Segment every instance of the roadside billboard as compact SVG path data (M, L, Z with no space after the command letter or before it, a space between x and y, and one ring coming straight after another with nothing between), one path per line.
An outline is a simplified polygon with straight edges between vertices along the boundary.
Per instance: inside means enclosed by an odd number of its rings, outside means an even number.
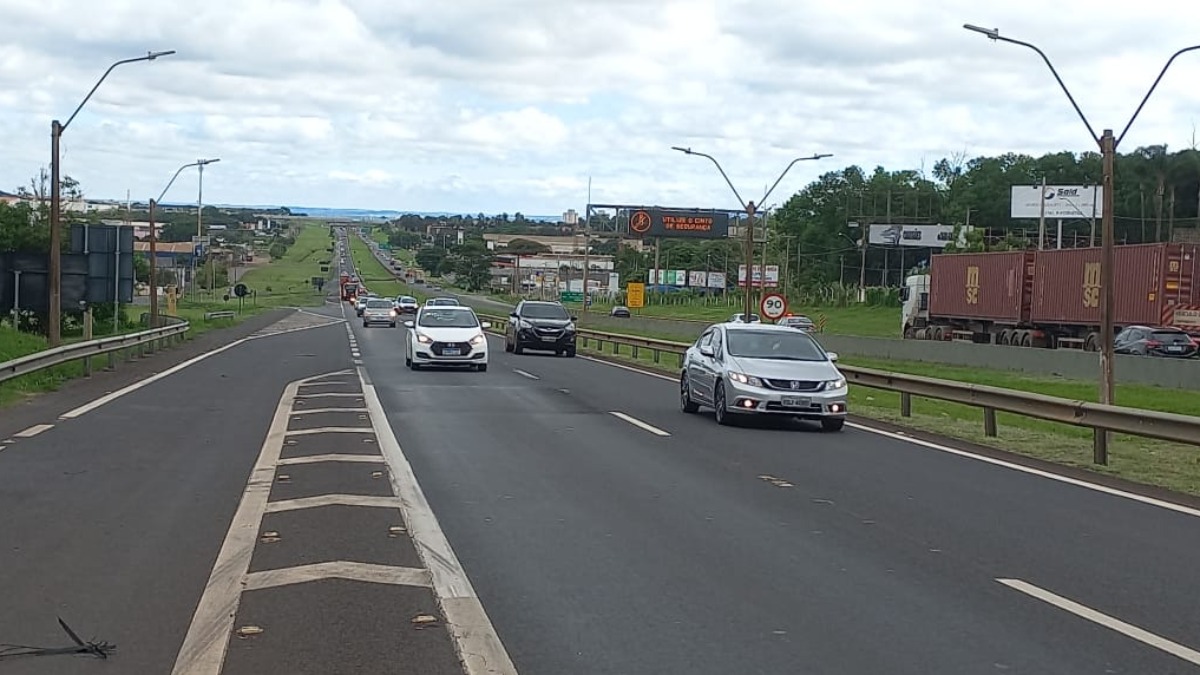
M1042 216L1052 219L1090 219L1093 215L1093 204L1095 217L1100 218L1103 214L1103 188L1099 186L1035 186L1012 186L1010 217L1015 218L1023 218L1036 219Z
M764 276L761 265L753 265L753 278L752 285L755 287L778 287L779 283L779 265L767 265L765 268L765 284L764 281ZM746 266L743 264L738 267L738 285L742 287L746 286Z
M946 225L880 224L871 224L868 231L868 244L872 246L943 248L954 239L954 227Z

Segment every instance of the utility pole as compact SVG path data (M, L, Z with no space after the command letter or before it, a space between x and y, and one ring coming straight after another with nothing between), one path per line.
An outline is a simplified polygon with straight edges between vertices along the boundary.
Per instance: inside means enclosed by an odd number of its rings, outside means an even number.
M1045 234L1045 206L1047 186L1045 177L1043 176L1041 183L1040 197L1039 202L1039 223L1038 250L1044 250Z
M588 182L587 206L585 214L584 256L582 280L583 300L583 312L586 313L589 307L588 283L590 256L590 226L591 200L592 196L591 187L592 179L589 175ZM567 290L570 291L570 283L568 278L568 283Z
M1049 59L1041 49L1031 43L999 35L999 30L964 24L964 29L982 34L994 41L1001 41L1025 47L1037 53L1050 71L1095 142L1099 145L1102 157L1102 175L1103 203L1102 214L1101 291L1103 298L1101 302L1100 358L1101 378L1099 385L1099 401L1104 404L1112 404L1114 400L1114 319L1113 315L1114 299L1114 215L1113 211L1115 160L1116 150L1174 60L1182 54L1200 49L1200 44L1178 50L1169 58L1119 135L1115 137L1112 129L1104 129L1103 134L1098 135ZM1096 431L1093 440L1093 463L1104 465L1108 464L1108 431Z

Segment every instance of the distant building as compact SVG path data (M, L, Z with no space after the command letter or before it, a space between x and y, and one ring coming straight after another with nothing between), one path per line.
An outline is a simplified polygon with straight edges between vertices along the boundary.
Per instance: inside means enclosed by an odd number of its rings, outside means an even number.
M14 206L26 200L21 196L3 191L0 191L0 203L3 203Z
M577 225L579 220L578 213L573 209L569 209L562 215L562 222L572 226Z

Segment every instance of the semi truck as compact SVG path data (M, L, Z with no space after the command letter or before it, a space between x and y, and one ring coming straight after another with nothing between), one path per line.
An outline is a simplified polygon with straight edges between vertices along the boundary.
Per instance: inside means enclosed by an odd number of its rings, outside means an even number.
M346 274L342 274L340 280L340 296L343 301L352 302L356 299L360 292L361 288L357 278Z
M902 337L910 339L968 342L1042 348L1072 348L1098 352L1104 338L1101 332L1101 247L933 255L928 274L908 276L902 291ZM1160 243L1115 246L1113 323L1117 330L1129 325L1174 326L1200 337L1200 245L1189 243Z

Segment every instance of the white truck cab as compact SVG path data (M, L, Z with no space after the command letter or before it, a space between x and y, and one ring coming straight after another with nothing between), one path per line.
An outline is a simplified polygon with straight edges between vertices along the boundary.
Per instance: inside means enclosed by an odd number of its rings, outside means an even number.
M907 338L911 337L910 333L915 329L926 326L929 316L929 300L930 278L928 274L907 276L901 292L902 310L901 323L902 335Z

